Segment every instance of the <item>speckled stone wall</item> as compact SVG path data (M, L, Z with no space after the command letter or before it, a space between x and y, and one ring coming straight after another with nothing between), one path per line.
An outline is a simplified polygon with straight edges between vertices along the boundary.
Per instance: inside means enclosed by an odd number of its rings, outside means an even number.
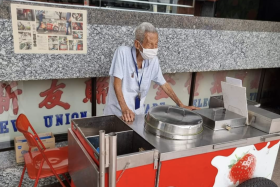
M280 23L252 21L245 21L224 19L192 17L143 13L87 8L88 12L88 52L86 55L76 54L71 55L37 54L15 54L13 48L13 42L12 27L9 10L10 1L5 1L1 4L0 23L0 81L32 80L97 77L108 76L110 66L112 57L116 48L121 45L132 45L134 36L133 32L136 25L144 21L149 21L158 27L160 40L159 45L159 57L163 73L188 72L211 71L242 69L248 69L280 67ZM41 6L43 4L31 3L27 4L32 4ZM64 6L50 5L58 7L66 7Z

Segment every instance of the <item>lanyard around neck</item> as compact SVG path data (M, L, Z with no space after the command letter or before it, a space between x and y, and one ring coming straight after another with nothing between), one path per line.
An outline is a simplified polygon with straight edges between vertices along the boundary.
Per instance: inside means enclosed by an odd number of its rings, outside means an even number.
M143 69L142 75L140 79L140 81L138 81L138 67L136 61L135 62L136 54L134 59L133 52L133 48L131 48L131 52L132 56L136 71L137 77L137 82L139 87L139 91L140 93L140 89L141 85L144 72L144 69L146 65L146 62Z

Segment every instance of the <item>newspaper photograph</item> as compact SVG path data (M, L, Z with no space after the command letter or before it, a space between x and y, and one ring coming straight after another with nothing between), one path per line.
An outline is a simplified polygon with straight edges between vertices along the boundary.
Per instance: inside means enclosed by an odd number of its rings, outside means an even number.
M87 53L87 10L80 10L59 8L36 6L25 5L17 4L11 4L12 20L13 25L14 45L15 53L78 53Z

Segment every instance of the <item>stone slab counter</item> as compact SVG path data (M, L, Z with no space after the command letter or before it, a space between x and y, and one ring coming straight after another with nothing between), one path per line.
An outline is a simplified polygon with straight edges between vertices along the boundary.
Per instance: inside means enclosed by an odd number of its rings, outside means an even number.
M134 38L134 30L137 25L144 21L151 22L158 28L159 34L159 53L158 55L163 73L197 72L206 71L213 71L247 69L270 68L280 67L280 23L216 18L193 17L177 15L166 15L160 14L113 10L81 6L50 4L34 2L11 1L5 0L0 6L0 81L7 81L37 80L52 79L77 78L99 77L108 76L109 70L114 52L117 47L123 45L132 46ZM80 9L87 10L88 14L88 31L87 42L88 50L87 54L15 54L14 49L11 17L10 12L10 3L63 8Z

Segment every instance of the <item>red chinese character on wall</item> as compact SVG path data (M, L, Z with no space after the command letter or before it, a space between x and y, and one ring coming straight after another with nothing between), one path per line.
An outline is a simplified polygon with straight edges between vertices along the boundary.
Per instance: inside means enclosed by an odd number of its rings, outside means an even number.
M102 104L106 104L106 99L108 92L109 87L109 83L106 81L110 78L109 77L105 77L103 78L99 78L97 79L96 88L96 98L97 104L101 104L101 96L102 98Z
M8 111L9 109L10 103L10 99L12 99L13 113L15 115L19 114L18 113L19 107L18 102L18 98L17 96L22 94L22 90L18 89L17 89L13 91L12 89L18 86L16 82L12 82L9 84L4 84L6 83L1 84L0 89L0 113L1 115L4 111Z
M85 96L86 96L83 100L84 103L86 103L90 100L91 103L92 101L92 82L90 78L89 80L85 81L86 87L85 92Z
M256 72L258 73L255 73L254 78L250 83L250 88L253 89L258 89L260 80L261 73L260 72Z
M41 98L42 97L46 97L45 98L39 105L39 108L41 108L45 106L48 109L50 109L58 105L59 106L63 107L66 110L70 108L70 104L66 103L61 101L61 97L63 93L63 91L59 89L62 89L66 87L67 86L63 83L59 83L61 84L57 85L58 80L52 80L52 83L50 88L45 91L40 93Z
M243 84L245 77L246 79L247 73L246 71L239 71L235 73L235 78L242 80L242 84Z
M225 81L226 76L227 72L217 72L213 74L214 82L210 83L213 85L210 89L210 91L212 95L216 93L221 93L222 91L221 85L221 81Z
M167 98L169 97L164 91L161 87L158 86L160 85L154 84L153 89L159 88L158 89L158 91L156 93L155 100L158 100L163 98ZM176 81L173 79L168 75L164 75L164 77L167 83L174 85L176 84Z
M196 77L195 86L195 91L194 96L199 96L198 87L199 89L200 81L204 78L202 74L203 73L197 73ZM185 84L185 88L186 86L188 90L188 94L190 94L191 83L192 79L192 75L190 75L190 76L186 83Z

